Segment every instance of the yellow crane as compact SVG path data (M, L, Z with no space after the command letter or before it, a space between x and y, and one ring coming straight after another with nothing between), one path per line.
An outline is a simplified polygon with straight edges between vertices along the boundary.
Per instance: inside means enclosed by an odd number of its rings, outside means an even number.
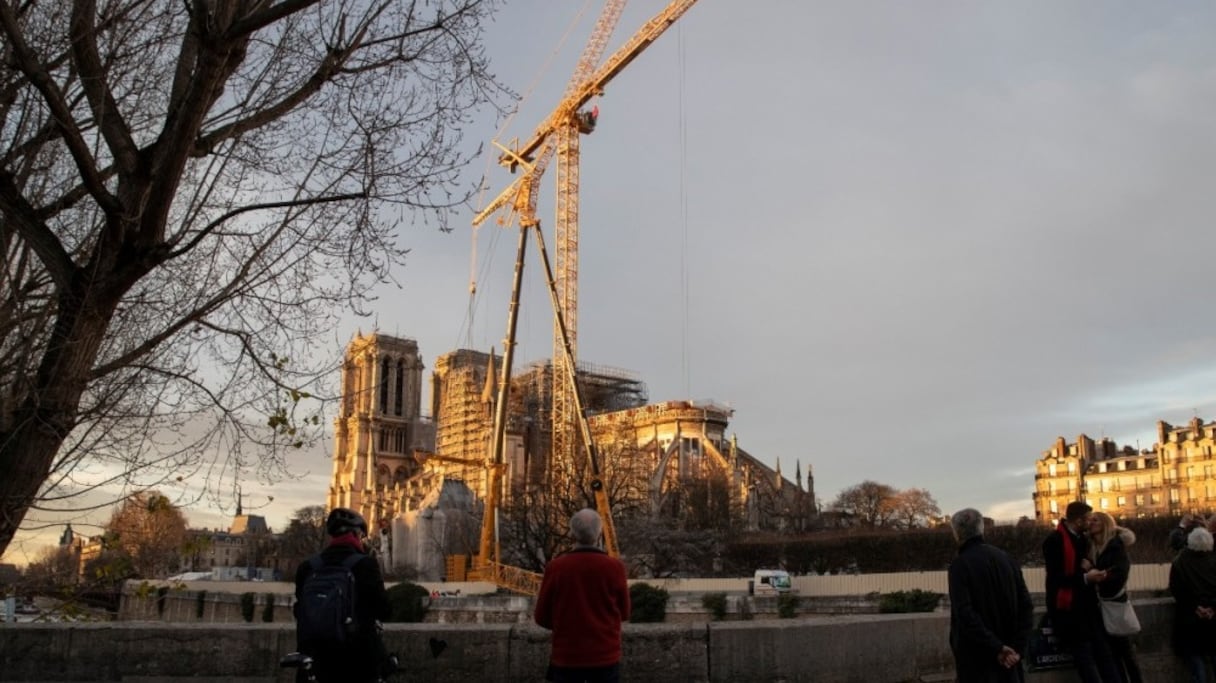
M496 507L501 494L507 396L514 343L516 312L528 231L532 231L540 247L554 310L554 350L552 362L552 441L550 467L561 467L560 476L572 462L578 429L591 467L590 486L604 524L605 549L613 556L619 555L614 524L576 377L578 252L579 136L594 131L597 113L582 110L592 97L603 94L605 86L698 1L674 0L648 21L629 40L598 67L598 61L625 5L625 0L607 0L561 101L525 142L507 147L494 143L503 152L498 162L513 172L523 169L522 174L473 218L477 227L505 206L518 222L520 233L504 357L490 453L486 504L476 573L510 589L533 594L539 587L539 575L502 565L496 541ZM553 156L558 158L555 236L556 269L551 268L536 213L539 182Z

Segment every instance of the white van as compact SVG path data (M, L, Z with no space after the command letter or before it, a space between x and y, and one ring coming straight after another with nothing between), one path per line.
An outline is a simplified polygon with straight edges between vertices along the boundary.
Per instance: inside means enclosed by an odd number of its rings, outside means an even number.
M792 588L791 579L789 573L783 570L776 570L762 569L755 572L753 583L755 594L759 595L767 593L786 593L790 592Z

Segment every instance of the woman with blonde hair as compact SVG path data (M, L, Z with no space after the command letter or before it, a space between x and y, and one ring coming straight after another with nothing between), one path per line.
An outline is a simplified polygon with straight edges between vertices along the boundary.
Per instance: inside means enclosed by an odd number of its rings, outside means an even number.
M1097 584L1098 599L1126 602L1128 598L1126 588L1131 565L1127 547L1135 543L1135 535L1131 530L1117 526L1113 516L1099 510L1091 515L1088 530L1090 538L1089 560L1092 568L1102 571L1104 576ZM1105 637L1113 654L1115 667L1125 683L1142 683L1141 674L1130 637L1106 633Z

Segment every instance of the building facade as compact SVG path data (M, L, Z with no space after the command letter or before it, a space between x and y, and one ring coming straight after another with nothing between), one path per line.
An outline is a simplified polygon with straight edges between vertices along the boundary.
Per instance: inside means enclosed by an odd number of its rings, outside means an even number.
M1179 516L1187 512L1209 514L1216 509L1216 460L1213 450L1216 445L1216 422L1205 422L1196 416L1184 427L1175 427L1164 421L1157 422L1157 441L1150 449L1138 449L1128 446L1120 447L1107 437L1096 441L1083 434L1070 444L1062 437L1036 461L1034 503L1036 521L1055 524L1070 500L1083 500L1093 507L1118 517Z

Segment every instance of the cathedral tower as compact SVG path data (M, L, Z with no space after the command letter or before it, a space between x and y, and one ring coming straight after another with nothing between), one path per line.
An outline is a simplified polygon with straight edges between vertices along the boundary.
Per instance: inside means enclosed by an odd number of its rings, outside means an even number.
M375 527L383 515L373 494L376 488L404 481L418 470L418 464L413 452L433 449L434 428L420 417L422 377L423 366L416 341L375 333L365 336L360 334L348 345L342 368L342 404L335 425L335 449L333 461L333 475L327 501L327 508L347 507L357 510Z

